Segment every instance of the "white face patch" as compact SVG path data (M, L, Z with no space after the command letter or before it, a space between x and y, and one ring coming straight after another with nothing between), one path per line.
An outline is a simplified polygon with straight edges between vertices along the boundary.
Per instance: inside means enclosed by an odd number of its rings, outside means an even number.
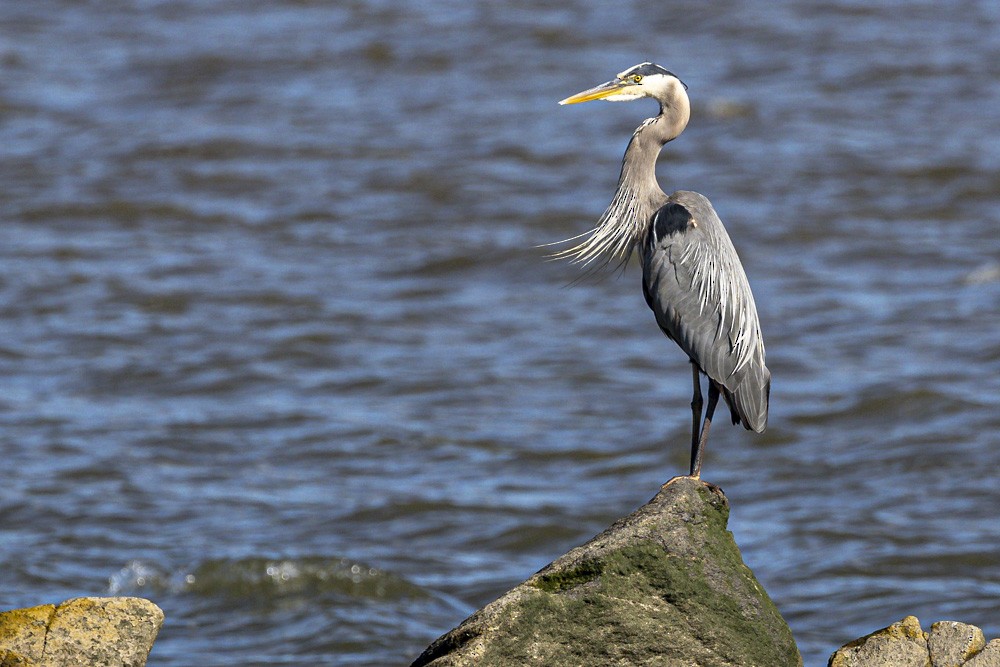
M677 81L674 77L658 74L650 74L642 77L639 83L629 81L629 85L618 92L603 98L607 101L631 101L645 97L655 97L657 92L666 90ZM638 65L618 75L618 80L627 80L631 76L630 72L644 66Z

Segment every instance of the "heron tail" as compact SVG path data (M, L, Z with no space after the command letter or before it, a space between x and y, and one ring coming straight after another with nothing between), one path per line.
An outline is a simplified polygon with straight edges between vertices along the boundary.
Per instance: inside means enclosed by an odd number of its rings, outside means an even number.
M770 372L765 366L750 368L737 385L731 389L727 387L723 388L726 401L730 408L734 424L742 424L746 429L761 433L766 429L768 414L770 386Z

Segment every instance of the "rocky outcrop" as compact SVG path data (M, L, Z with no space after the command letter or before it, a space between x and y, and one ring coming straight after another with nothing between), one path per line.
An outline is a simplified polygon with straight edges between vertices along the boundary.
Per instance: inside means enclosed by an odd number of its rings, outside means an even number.
M831 656L827 667L1000 667L1000 639L994 639L987 644L980 628L967 624L951 621L943 621L932 624L929 632L923 631L917 618L909 615L900 621L845 645Z
M787 624L745 563L728 528L728 502L718 488L685 476L670 480L650 502L582 546L570 551L431 644L412 667L542 665L549 667L567 666L650 665L695 667L793 667L803 664Z
M163 612L149 600L128 597L98 598L73 598L59 605L46 605L0 612L0 667L16 666L61 667L143 667L163 621Z

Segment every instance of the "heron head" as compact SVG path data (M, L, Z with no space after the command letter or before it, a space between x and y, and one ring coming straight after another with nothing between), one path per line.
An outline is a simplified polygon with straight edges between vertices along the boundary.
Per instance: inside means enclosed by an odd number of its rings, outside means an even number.
M573 104L595 100L616 101L630 101L646 97L654 98L663 103L678 95L686 95L687 86L674 74L661 66L650 62L644 62L619 73L614 79L561 100L559 104Z

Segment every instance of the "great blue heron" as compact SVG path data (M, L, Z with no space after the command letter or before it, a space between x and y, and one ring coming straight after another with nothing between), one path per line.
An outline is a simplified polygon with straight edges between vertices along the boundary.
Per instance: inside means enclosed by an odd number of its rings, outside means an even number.
M690 106L685 85L672 72L647 61L621 72L615 79L562 100L559 104L572 104L594 100L628 101L649 97L660 103L660 114L643 122L635 131L624 156L616 194L594 229L578 245L555 254L589 266L596 261L606 265L615 258L625 264L636 248L643 266L643 293L662 331L689 356L693 371L691 476L698 478L709 430L720 393L730 408L733 423L760 433L766 428L770 381L755 303L741 262L723 225L708 199L695 192L679 191L667 196L658 185L654 165L663 146L680 135L690 119ZM708 398L703 425L700 372L708 376Z

